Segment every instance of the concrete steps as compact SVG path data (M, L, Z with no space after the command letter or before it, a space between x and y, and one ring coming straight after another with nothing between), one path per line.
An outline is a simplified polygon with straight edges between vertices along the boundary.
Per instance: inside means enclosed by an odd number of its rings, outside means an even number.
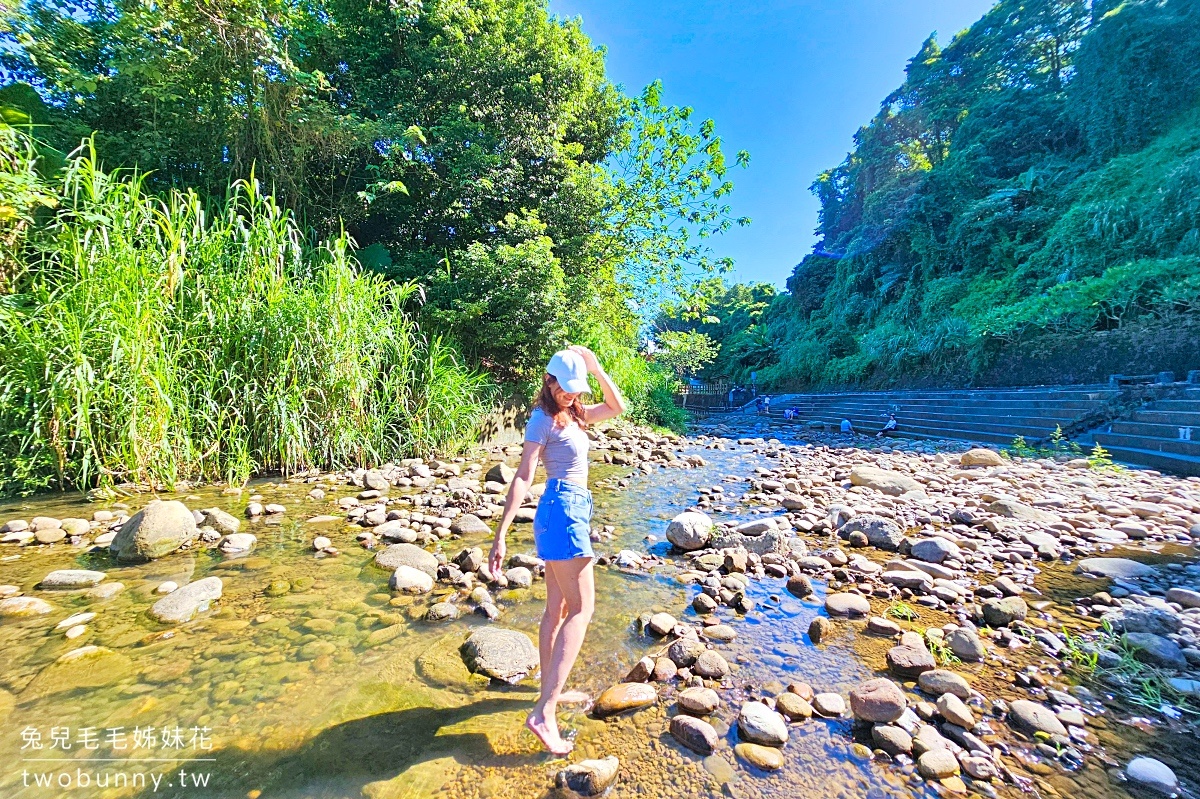
M1166 472L1200 477L1200 389L1187 389L1181 396L1154 401L1123 418L1090 433L1090 438L1108 450L1116 461L1145 466Z

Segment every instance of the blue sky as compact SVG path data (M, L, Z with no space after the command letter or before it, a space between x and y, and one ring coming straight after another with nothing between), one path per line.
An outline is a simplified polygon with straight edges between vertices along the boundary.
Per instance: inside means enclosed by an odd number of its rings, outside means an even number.
M664 81L666 102L695 107L699 119L713 117L729 158L738 148L751 151L751 167L733 170L735 215L752 217L753 223L712 240L717 254L733 256L738 264L732 280L772 282L781 287L795 264L812 249L819 205L807 188L819 172L842 161L851 146L853 133L876 113L883 98L902 83L904 66L931 32L937 31L942 44L983 15L992 0L762 0L750 3L724 0L550 0L551 12L564 17L582 16L584 29L594 43L608 47L608 75L632 94L657 77Z

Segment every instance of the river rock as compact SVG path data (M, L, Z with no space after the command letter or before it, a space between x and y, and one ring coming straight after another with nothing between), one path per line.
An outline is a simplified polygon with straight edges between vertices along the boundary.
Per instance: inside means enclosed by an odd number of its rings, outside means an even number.
M516 474L516 469L503 462L499 462L492 466L485 475L485 480L500 483L506 485L512 481Z
M1009 724L1019 731L1032 735L1038 732L1046 733L1052 735L1066 735L1068 731L1052 710L1035 701L1022 699L1011 702L1009 706L1008 718Z
M853 533L860 532L865 535L869 545L881 549L889 551L896 551L904 539L904 532L899 525L887 518L870 514L860 514L849 521L839 529L839 535L847 537Z
M917 761L917 769L919 774L927 779L944 779L958 774L960 769L957 759L953 753L947 749L933 749L922 754Z
M684 551L693 551L705 548L712 539L713 523L710 517L703 513L692 511L685 511L674 518L667 527L666 534L667 539L675 546Z
M21 694L22 700L86 688L94 688L111 684L129 676L133 670L133 664L128 656L105 647L90 645L66 652L38 673Z
M199 510L202 519L201 524L211 527L223 536L238 533L240 526L240 519L217 507Z
M619 760L613 755L600 760L590 759L568 766L557 773L555 780L556 787L571 791L582 796L594 796L605 792L616 780L619 769Z
M850 481L852 485L868 487L889 495L898 496L910 491L924 491L922 484L906 474L899 472L886 470L870 466L861 465L852 467L850 475Z
M1001 466L1005 464L1005 461L1001 455L993 450L985 448L974 448L962 454L959 459L959 462L962 467L968 468L981 466L986 467Z
M1179 631L1181 624L1179 616L1172 611L1165 608L1138 606L1127 606L1104 614L1101 620L1108 623L1116 633L1148 633L1161 636L1171 635Z
M1184 670L1188 669L1188 662L1179 646L1169 639L1152 633L1133 632L1124 634L1124 639L1127 645L1131 647L1135 658L1140 661L1152 665L1171 669Z
M671 734L680 744L701 755L709 755L714 751L720 738L712 725L698 718L688 715L677 715L671 719L669 729Z
M705 650L696 660L692 667L692 672L708 679L719 680L730 674L730 666L722 655L714 650Z
M808 576L801 574L794 574L788 577L786 585L786 590L794 596L802 599L812 595L814 592L812 581Z
M679 668L689 667L695 663L698 657L706 651L705 645L697 639L691 638L682 638L675 641L668 647L667 657Z
M0 600L0 617L27 617L47 614L53 611L53 606L44 600L39 598L28 596L14 596Z
M741 737L749 742L778 747L782 746L788 740L788 729L784 718L761 702L750 701L743 704L738 717L738 727Z
M886 656L889 669L893 674L903 680L913 680L918 679L921 673L935 669L937 665L935 658L927 649L901 645L890 648Z
M236 554L249 552L254 546L257 540L255 535L248 533L233 533L223 537L219 545L219 549L224 553L229 554Z
M1186 609L1191 609L1200 608L1200 591L1176 587L1168 590L1166 594L1166 600L1180 605Z
M1024 599L1015 596L996 599L989 599L983 602L982 609L984 620L990 626L995 628L1007 626L1015 621L1020 621L1025 619L1028 613L1028 606Z
M452 602L445 601L435 603L428 608L424 617L427 622L434 622L451 621L459 618L461 614L459 607Z
M460 515L451 525L450 528L453 533L463 535L483 535L490 534L491 530L485 522L477 516L470 513Z
M864 616L870 614L870 604L868 599L860 594L848 593L836 593L826 596L825 608L831 615L854 616Z
M863 721L875 723L887 723L897 720L904 712L907 707L907 701L903 692L893 681L885 678L877 678L858 685L849 692L850 707L855 717Z
M944 694L951 694L963 700L968 699L971 695L971 688L966 678L958 673L944 669L935 669L921 673L918 679L918 685L921 690L935 697L939 697Z
M1136 579L1156 576L1158 571L1155 567L1125 558L1087 558L1080 561L1076 569L1079 572L1117 579Z
M161 623L183 623L192 619L197 613L207 611L212 602L221 598L223 587L222 578L213 576L190 583L181 587L154 603L150 610L150 615Z
M389 580L389 588L393 591L409 594L425 594L431 592L434 586L434 579L425 572L407 565L401 564L396 569Z
M798 694L786 691L775 697L776 710L788 720L793 722L811 718L814 710L809 701Z
M977 662L982 661L986 654L985 645L974 630L960 628L950 632L945 638L946 644L957 657L966 662Z
M193 513L181 502L176 501L153 500L144 508L125 521L109 548L121 563L143 562L159 558L172 553L193 540L199 533Z
M959 548L955 543L946 539L934 537L917 541L912 545L910 553L911 557L929 563L940 563L947 559L959 559L961 555Z
M1149 757L1141 756L1133 759L1126 767L1126 775L1130 781L1156 792L1168 796L1172 796L1178 792L1179 788L1178 780L1172 769L1160 761Z
M845 713L846 707L845 701L841 695L833 692L822 692L814 695L812 703L815 712L823 717L830 718L836 718L840 717Z
M1057 515L1025 504L1014 500L1001 499L991 502L987 507L989 511L1000 516L1050 525L1062 521Z
M811 620L808 630L808 634L810 639L813 644L817 644L829 634L832 629L832 624L828 617L820 616L816 616Z
M44 589L70 589L89 588L95 586L105 579L106 575L102 572L89 570L72 569L56 570L46 575L38 585Z
M750 765L766 771L775 771L781 769L784 764L784 758L779 749L772 746L765 746L748 742L741 742L735 745L734 750L736 756Z
M654 704L657 700L657 692L653 685L645 683L620 683L607 689L597 698L593 707L593 713L599 718L604 718L626 712L638 710Z
M487 627L475 631L461 646L460 653L469 671L511 684L518 682L534 671L539 665L539 653L528 635L520 631L497 627Z
M374 562L383 569L394 570L401 565L406 565L424 572L434 579L437 575L438 561L434 555L414 544L399 543L390 545L376 554Z
M657 613L652 615L647 624L647 629L656 636L663 637L669 634L677 624L677 620L669 614L665 613Z
M939 712L948 722L964 729L970 730L975 724L975 717L970 708L958 697L950 693L944 693L937 701L936 706Z
M681 711L694 715L706 716L712 714L720 705L719 695L712 689L704 687L692 687L684 690L677 696L677 705Z
M872 727L871 734L873 743L889 755L894 757L900 754L908 755L912 753L913 741L911 734L899 726L888 724L877 724Z

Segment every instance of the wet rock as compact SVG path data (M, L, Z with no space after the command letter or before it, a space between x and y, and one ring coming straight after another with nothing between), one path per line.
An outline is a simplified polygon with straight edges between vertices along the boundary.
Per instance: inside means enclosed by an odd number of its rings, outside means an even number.
M893 681L885 678L877 678L858 685L849 692L850 707L855 717L863 721L878 723L888 723L899 719L907 707L907 701L903 692Z
M1151 633L1143 633L1133 632L1124 634L1125 643L1132 648L1134 656L1137 660L1152 665L1171 669L1184 670L1188 669L1188 663L1181 648L1172 641L1162 636Z
M853 518L840 528L839 534L847 537L855 532L859 532L865 535L870 546L889 551L897 551L904 538L904 532L896 523L886 518L869 514L861 514Z
M430 593L434 586L434 580L427 573L413 567L401 564L396 569L389 580L389 588L393 591L416 595Z
M687 511L676 516L670 523L666 531L666 536L669 541L678 548L684 551L693 551L705 548L712 540L713 522L706 514L694 511Z
M784 758L779 749L772 746L764 746L754 743L742 742L735 745L734 750L736 756L753 767L767 771L775 771L781 769L784 764Z
M917 680L922 672L935 669L937 665L935 658L927 649L901 645L890 648L886 656L889 669L896 676L904 680Z
M199 533L193 514L183 503L176 501L153 500L144 508L128 519L114 538L109 548L121 563L145 562L171 554L194 539Z
M39 529L34 533L34 537L37 542L41 544L52 544L60 542L66 539L67 535L66 531L58 527L53 528L47 528Z
M539 665L538 651L529 636L520 631L497 627L490 627L475 631L461 646L460 653L469 671L511 684L518 682L534 671Z
M623 682L647 682L652 676L655 664L655 660L648 656L644 656L634 665L626 676Z
M668 682L674 679L677 675L679 668L669 657L660 657L655 660L654 668L651 677L654 682Z
M797 574L789 577L786 584L786 587L789 593L798 598L805 598L812 595L814 591L811 579L807 575Z
M946 635L945 641L953 653L962 660L968 662L977 662L982 661L986 654L986 647L975 631L963 628L959 628Z
M963 754L959 759L962 768L972 779L987 781L996 777L998 773L993 760L989 757L981 755L969 755Z
M1160 636L1167 636L1179 631L1181 624L1179 616L1172 611L1164 608L1138 606L1123 607L1103 615L1102 620L1108 623L1116 633L1147 633Z
M28 617L47 614L53 611L53 605L39 598L27 596L14 596L0 600L0 617Z
M106 575L102 572L76 569L55 570L46 575L38 585L44 589L68 589L89 588L95 586L105 579Z
M612 755L601 760L584 760L563 769L557 773L555 780L556 787L571 791L582 796L594 796L605 792L616 780L619 769L619 760Z
M825 608L831 615L852 616L864 616L870 614L870 604L866 597L858 594L848 593L836 593L826 596Z
M429 607L424 617L427 622L440 622L454 620L460 618L461 612L457 605L451 602L445 601L435 603Z
M1029 700L1015 700L1010 704L1007 718L1011 726L1019 731L1032 735L1038 732L1042 732L1052 735L1067 735L1067 729L1050 709L1039 703Z
M528 588L532 585L533 579L533 575L530 569L520 566L515 566L504 572L504 576L510 587L515 588Z
M811 620L808 630L808 634L811 641L815 644L820 643L821 640L828 636L833 626L827 617L818 616Z
M721 654L713 650L707 650L698 656L692 667L692 672L708 679L719 680L729 675L730 671L729 665Z
M1080 561L1077 567L1079 572L1117 579L1137 579L1157 576L1157 569L1152 566L1128 559L1122 558L1087 558Z
M484 553L480 547L473 547L461 550L455 557L453 562L463 573L472 573L478 570L485 560Z
M697 658L706 651L705 645L697 639L691 638L683 638L673 642L668 648L667 656L678 668L689 667L695 663Z
M986 623L993 628L1005 627L1014 622L1024 620L1028 613L1028 605L1021 597L1007 597L1000 599L988 599L982 605L983 616Z
M963 700L968 699L971 695L970 685L965 677L952 671L944 669L936 669L921 673L918 679L918 685L922 691L939 698L942 694L951 694Z
M1125 772L1130 781L1158 793L1168 796L1174 796L1179 790L1178 779L1171 768L1156 759L1142 756L1133 759L1127 766Z
M738 717L738 727L740 736L747 741L768 746L782 746L788 740L788 729L784 718L761 702L750 701L743 704Z
M674 617L666 613L657 613L652 615L647 624L647 628L650 632L659 637L663 637L669 634L674 628L678 622Z
M104 647L91 645L72 650L64 654L39 672L21 694L22 700L85 688L94 688L112 684L128 676L133 670L132 661L125 655Z
M257 540L255 535L247 533L234 533L224 536L221 540L219 548L223 553L230 554L238 554L248 552L253 548Z
M692 601L692 606L695 612L702 615L712 613L718 606L718 602L712 597L704 593L698 593Z
M775 699L777 711L790 721L799 721L810 718L814 712L812 705L806 699L795 693L789 691L778 695Z
M124 590L125 586L119 582L104 582L97 586L86 591L84 594L88 599L95 601L104 601L110 599L119 593Z
M709 755L714 751L720 738L712 725L698 718L688 715L677 715L671 719L669 729L671 734L680 744L701 755Z
M222 535L228 535L238 533L240 526L240 519L219 508L213 507L198 511L202 518L201 525L211 527Z
M374 561L380 567L393 571L401 565L406 565L424 572L434 579L437 575L438 560L434 555L413 544L400 543L390 545L376 554Z
M919 774L927 779L944 779L958 774L960 770L959 764L954 754L946 749L936 749L925 752L917 759L917 769Z
M593 714L599 718L605 718L622 713L638 710L654 704L657 700L657 691L652 685L645 683L621 683L607 689L597 698L593 707Z
M829 692L822 692L814 695L812 703L815 712L822 717L831 718L836 718L840 717L845 713L846 707L845 701L840 694Z
M702 632L704 636L710 640L720 642L728 642L734 640L737 636L736 632L730 625L724 624L716 624L704 628Z
M1001 455L993 450L982 448L974 448L962 454L959 459L960 465L966 468L985 466L983 467L1001 466L1005 464L1005 461Z
M684 690L677 697L677 705L681 711L694 715L704 716L711 715L720 705L719 695L713 689L702 687L692 687Z
M149 612L152 617L161 623L183 623L189 621L198 613L208 610L212 602L222 597L223 581L218 577L208 577L188 584L176 590L154 603Z
M913 747L913 740L911 734L898 726L887 724L876 724L871 731L873 744L893 757L902 754L908 755L912 753Z
M485 475L485 481L499 483L503 485L509 484L515 476L516 469L503 462L499 462L492 466Z
M923 491L923 485L911 477L899 472L886 470L870 466L861 465L851 468L850 481L852 485L868 487L892 496L899 496L909 491Z

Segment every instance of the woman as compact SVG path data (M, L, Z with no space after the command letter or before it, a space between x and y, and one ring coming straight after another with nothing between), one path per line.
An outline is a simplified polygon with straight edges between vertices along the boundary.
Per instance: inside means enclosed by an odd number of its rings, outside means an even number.
M587 426L622 414L627 409L623 398L592 352L583 346L572 346L555 354L547 367L542 387L526 428L521 462L513 478L488 562L493 574L499 574L506 554L505 536L532 482L540 458L545 464L547 480L534 520L534 537L538 556L544 561L548 601L539 627L540 696L525 725L556 755L567 755L573 746L559 735L556 719L557 702L587 699L574 692L563 694L563 688L581 647L594 609L594 585L590 531L592 499L587 487ZM579 396L589 391L588 374L594 375L603 389L604 403L583 406Z

